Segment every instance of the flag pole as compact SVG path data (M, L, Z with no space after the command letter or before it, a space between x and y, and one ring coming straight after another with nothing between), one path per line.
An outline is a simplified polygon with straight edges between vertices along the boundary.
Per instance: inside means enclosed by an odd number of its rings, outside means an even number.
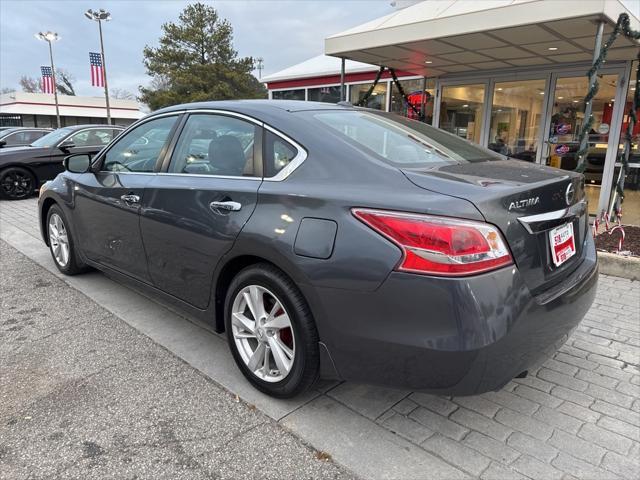
M53 89L55 104L56 112L57 128L61 127L57 89L55 70L52 48L52 42L60 40L60 36L54 32L49 31L45 32L40 32L34 35L38 39L47 42L49 47L51 72L52 74Z
M105 55L104 54L103 37L101 24L101 20L98 19L99 30L101 51L102 61L102 65L104 84L105 95L107 115L107 123L111 124L110 104L108 88L107 76Z
M51 40L47 40L49 46L50 60L52 72L53 87L56 112L57 128L61 128L60 118L58 98L57 89L56 77L53 57Z
M107 79L106 62L104 51L102 27L101 22L103 21L110 21L112 17L110 13L104 9L100 9L96 11L89 9L85 12L84 16L90 20L97 21L99 26L100 48L101 48L102 72L104 84L107 116L107 123L111 124L110 104Z

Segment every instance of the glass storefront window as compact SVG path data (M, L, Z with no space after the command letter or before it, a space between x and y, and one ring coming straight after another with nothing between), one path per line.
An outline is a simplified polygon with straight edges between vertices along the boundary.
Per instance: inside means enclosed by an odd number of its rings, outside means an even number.
M340 101L341 86L326 86L328 87L310 88L308 90L308 101L316 101L330 103L336 103Z
M475 85L445 86L442 91L442 98L440 108L440 118L439 124L440 128L476 143L481 143L481 133L485 88L485 84L477 84Z
M385 81L377 84L365 105L361 106L386 111L387 82ZM366 84L358 84L350 86L350 102L355 105L360 103L373 83L368 83Z
M496 83L494 87L488 148L502 154L535 163L538 147L539 131L544 101L545 79L536 80L505 82Z
M640 226L640 121L634 125L630 147L629 166L624 183L624 201L622 205L622 220L624 224ZM633 97L635 93L635 78L637 66L637 61L632 64L630 80L624 107L623 122L621 130L619 145L619 155L623 152L625 137L628 127L630 115L629 114L633 104ZM618 179L620 163L616 163L612 184L611 196L613 197ZM636 114L640 120L640 109L638 109Z
M279 100L305 100L305 89L295 89L293 90L288 90L272 91L272 99Z
M578 137L584 121L583 100L588 90L588 79L583 76L558 78L556 83L554 103L548 136L548 148L547 165L568 170L576 169L577 164L576 154L579 149ZM614 102L617 88L618 74L602 75L599 79L599 90L592 102L593 125L589 135L589 150L585 172L586 192L589 202L589 213L595 215L597 211L603 172L609 137L609 129L613 112Z
M420 112L421 104L423 100L422 91L423 79L414 79L412 80L400 80L399 82L408 98L409 102ZM390 111L397 114L410 118L418 118L414 112L404 100L395 84L391 82L391 88ZM427 79L424 99L425 105L425 123L432 124L435 93L435 79Z

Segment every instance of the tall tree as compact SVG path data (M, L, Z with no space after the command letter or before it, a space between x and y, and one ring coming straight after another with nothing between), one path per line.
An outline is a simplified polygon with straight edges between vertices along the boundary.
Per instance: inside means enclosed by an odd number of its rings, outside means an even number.
M147 87L140 87L141 101L149 105L152 110L178 103L239 98L266 98L266 89L251 73L254 67L254 60L250 57L239 58L233 47L233 29L228 21L220 18L214 8L199 2L188 6L180 13L178 23L169 22L162 25L163 32L157 48L146 46L143 53L145 66L152 79L151 85Z
M56 85L58 93L64 95L74 96L76 95L74 87L75 77L71 73L66 70L56 68Z
M23 92L32 93L39 93L42 91L40 81L31 77L23 75L19 80L19 84Z
M135 95L131 92L125 89L118 88L114 88L110 90L110 97L116 99L130 100L134 100L135 99Z
M74 96L76 95L74 87L75 77L65 69L56 69L56 89L59 94ZM41 93L42 91L40 79L35 78L23 75L19 80L19 84L24 92L31 93Z

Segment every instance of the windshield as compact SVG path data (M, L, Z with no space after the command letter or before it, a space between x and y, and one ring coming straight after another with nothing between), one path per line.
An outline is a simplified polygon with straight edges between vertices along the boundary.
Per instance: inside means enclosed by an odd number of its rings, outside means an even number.
M60 128L48 134L33 142L30 146L37 147L48 147L56 145L61 140L74 131L70 128Z
M311 112L313 117L336 131L345 139L373 153L388 163L401 168L422 168L444 163L461 163L502 159L506 158L457 136L417 121L413 121L391 114L356 110Z

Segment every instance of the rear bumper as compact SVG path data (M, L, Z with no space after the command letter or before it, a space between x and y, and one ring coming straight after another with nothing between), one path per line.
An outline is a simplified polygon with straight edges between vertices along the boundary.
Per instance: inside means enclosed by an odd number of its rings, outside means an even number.
M517 269L510 267L470 278L438 278L395 272L374 292L358 292L328 288L314 289L320 315L318 326L321 338L326 344L340 376L345 379L452 395L469 395L498 389L520 373L536 365L555 352L585 315L594 300L597 283L597 258L592 238L588 238L584 245L582 262L573 273L560 284L536 297L530 293Z

